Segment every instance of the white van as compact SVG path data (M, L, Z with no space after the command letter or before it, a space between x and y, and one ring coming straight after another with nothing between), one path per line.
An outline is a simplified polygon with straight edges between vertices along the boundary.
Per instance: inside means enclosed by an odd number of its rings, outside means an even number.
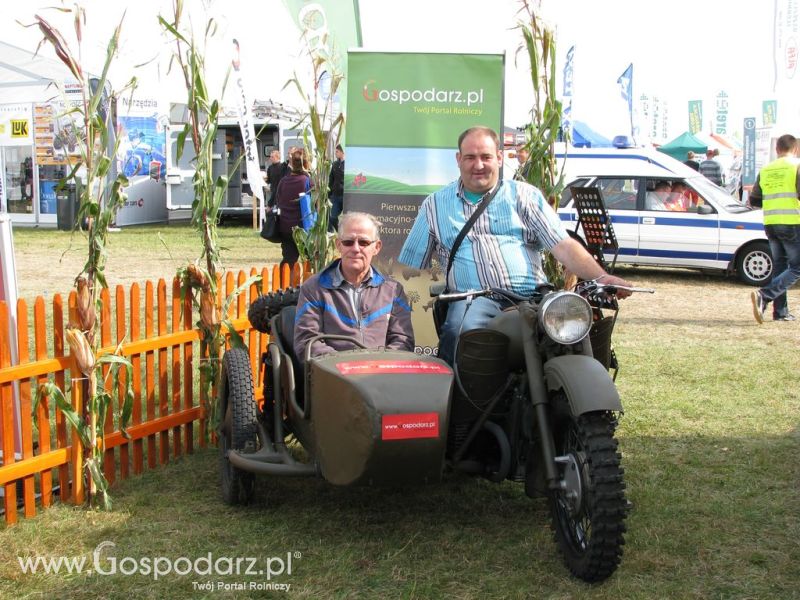
M217 134L212 147L212 172L215 180L220 176L228 176L227 193L220 206L220 219L237 216L250 216L253 212L253 194L248 181L245 161L240 159L244 149L239 121L234 111L228 111L219 118ZM188 117L184 104L174 104L171 111L170 123L167 127L166 170L166 203L170 220L183 220L191 217L191 209L194 198L195 153L191 137L186 136L180 158L178 159L178 140ZM256 135L259 168L264 174L270 163L269 157L273 150L280 150L282 159L286 157L290 147L303 146L303 130L296 127L303 117L300 112L275 103L255 101L252 113Z
M618 263L711 269L734 273L743 282L750 285L764 285L772 276L773 264L763 224L762 211L749 208L696 171L669 156L650 148L614 149L573 149L557 151L558 166L563 166L566 186L562 195L558 211L567 228L582 236L582 231L578 224L570 187L596 187L600 189L619 244Z

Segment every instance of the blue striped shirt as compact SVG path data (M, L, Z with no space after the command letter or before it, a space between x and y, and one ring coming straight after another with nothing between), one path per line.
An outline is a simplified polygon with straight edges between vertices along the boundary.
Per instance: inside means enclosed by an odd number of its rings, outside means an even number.
M541 251L553 247L568 235L558 216L548 204L538 189L524 182L503 180L495 197L464 238L453 262L449 280L449 289L461 291L491 287L506 289L522 295L531 294L537 285L546 282L541 260ZM446 269L450 251L458 234L477 207L466 200L460 178L428 197L422 203L410 233L399 255L399 262L418 269L430 268L434 259L443 273Z

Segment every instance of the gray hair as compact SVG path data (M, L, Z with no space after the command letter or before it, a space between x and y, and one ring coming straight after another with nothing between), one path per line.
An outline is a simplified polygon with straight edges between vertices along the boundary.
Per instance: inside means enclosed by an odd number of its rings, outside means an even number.
M347 212L340 215L338 226L338 234L340 238L342 236L346 225L352 221L357 220L365 220L371 223L375 232L374 239L379 241L382 224L376 217L371 214L364 212Z

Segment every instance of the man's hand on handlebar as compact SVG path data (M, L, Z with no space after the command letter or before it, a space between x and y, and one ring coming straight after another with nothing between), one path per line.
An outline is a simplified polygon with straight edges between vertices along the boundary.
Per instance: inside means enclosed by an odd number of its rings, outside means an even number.
M625 288L632 288L633 286L629 281L613 275L608 274L604 274L594 280L597 283L603 286L609 287L613 287L615 291L610 290L606 290L615 294L617 298L622 299L629 297L634 290Z
M593 279L581 282L577 285L575 291L579 293L584 292L612 295L618 298L625 298L636 292L653 293L656 291L652 288L633 287L627 280L607 274L605 274Z

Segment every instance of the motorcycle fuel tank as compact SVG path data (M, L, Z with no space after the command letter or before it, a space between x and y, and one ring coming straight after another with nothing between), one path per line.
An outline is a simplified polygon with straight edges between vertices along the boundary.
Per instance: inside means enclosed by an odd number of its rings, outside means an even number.
M317 458L324 478L335 485L404 485L440 481L445 451L453 373L447 364L436 358L403 351L356 350L323 356L310 361L309 396L311 400L311 420Z

